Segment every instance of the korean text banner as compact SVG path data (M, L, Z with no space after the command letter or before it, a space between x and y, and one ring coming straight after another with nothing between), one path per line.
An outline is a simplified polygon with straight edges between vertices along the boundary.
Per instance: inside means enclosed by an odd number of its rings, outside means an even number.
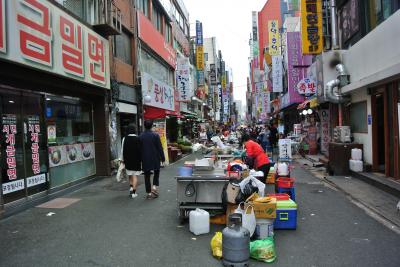
M176 75L177 83L177 88L179 92L179 100L182 101L190 101L190 100L193 95L193 91L191 87L190 89L190 78L189 59L186 57L179 57L177 61Z
M280 48L281 46L280 35L279 31L278 20L269 20L268 22L269 42L269 54L272 56L276 56L281 54Z
M0 58L19 63L34 68L109 89L110 85L109 60L109 46L108 41L83 24L48 1L40 0L16 0L10 1L0 0Z
M202 23L200 21L196 21L196 45L201 45L202 47L203 43L203 32Z
M162 109L174 111L175 110L174 97L174 89L170 86L154 78L149 74L142 72L142 92L143 96L150 96L150 102L144 104L150 106L157 107Z
M302 27L301 31L302 33L302 48L303 54L318 54L322 52L323 46L322 20L322 0L301 0L301 23Z
M282 92L283 90L283 77L282 60L282 56L272 56L272 78L273 82L272 89L273 87L273 92Z
M203 70L204 68L204 53L203 46L197 46L196 49L196 65L198 70Z

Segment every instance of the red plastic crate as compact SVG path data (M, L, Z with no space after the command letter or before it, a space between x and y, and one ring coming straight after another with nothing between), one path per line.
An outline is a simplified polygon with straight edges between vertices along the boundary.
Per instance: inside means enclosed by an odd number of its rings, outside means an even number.
M294 187L294 185L295 179L293 178L285 178L281 177L277 179L276 184L277 182L277 187L284 188L290 188Z
M272 197L277 199L277 201L282 200L289 200L290 198L290 196L288 194L284 193L277 193L273 194L267 194L268 197Z

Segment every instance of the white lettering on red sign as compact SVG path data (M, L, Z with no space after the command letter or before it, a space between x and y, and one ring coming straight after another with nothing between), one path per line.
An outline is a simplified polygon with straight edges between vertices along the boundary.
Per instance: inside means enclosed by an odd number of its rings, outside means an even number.
M6 53L6 34L5 27L6 23L5 18L6 15L5 10L5 0L0 0L0 52Z
M27 59L48 66L52 66L52 31L50 23L50 9L48 5L44 3L40 3L36 0L25 0L18 6L17 21L19 24L20 48L22 55ZM32 17L34 13L36 17L33 21Z
M63 16L60 16L59 28L62 41L62 61L63 67L65 72L81 77L84 77L83 56L82 28L79 24L73 23L75 22Z
M17 132L17 128L15 124L4 124L3 127L2 132L5 133L6 153L6 161L8 169L7 170L7 175L9 180L13 180L17 179L16 162L16 158L15 139L15 135Z
M93 81L98 82L102 84L105 84L106 75L105 68L105 64L104 45L103 41L99 38L95 36L90 33L88 33L88 44L89 54L90 72L90 76Z

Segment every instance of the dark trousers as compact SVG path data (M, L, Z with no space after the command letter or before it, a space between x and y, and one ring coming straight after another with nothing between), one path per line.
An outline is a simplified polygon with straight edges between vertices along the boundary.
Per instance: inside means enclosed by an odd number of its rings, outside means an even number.
M151 193L151 186L152 188L151 181L151 171L146 171L144 174L145 181L145 185L146 191L147 193ZM154 170L154 172L153 185L158 186L159 186L159 180L160 170Z
M264 175L263 179L265 180L261 180L260 178L258 179L262 181L260 182L266 183L267 177L269 173L270 168L270 164L265 164L257 168L258 171L263 171Z

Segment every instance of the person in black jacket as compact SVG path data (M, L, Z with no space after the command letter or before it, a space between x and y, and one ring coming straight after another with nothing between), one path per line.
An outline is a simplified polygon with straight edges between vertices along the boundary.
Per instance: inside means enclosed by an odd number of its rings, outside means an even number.
M145 184L147 196L145 197L148 199L152 199L157 198L159 194L158 190L161 162L165 162L165 158L162 146L159 135L151 130L153 124L153 120L146 120L144 123L145 131L140 135L140 139L142 148L142 166L145 176ZM151 186L151 172L154 171L153 186Z
M123 138L122 143L121 156L121 160L125 165L126 171L129 178L130 185L130 189L129 193L132 198L134 198L138 196L136 192L137 184L137 175L141 175L141 146L139 137L136 134L136 128L134 124L129 124L127 128L127 135Z

